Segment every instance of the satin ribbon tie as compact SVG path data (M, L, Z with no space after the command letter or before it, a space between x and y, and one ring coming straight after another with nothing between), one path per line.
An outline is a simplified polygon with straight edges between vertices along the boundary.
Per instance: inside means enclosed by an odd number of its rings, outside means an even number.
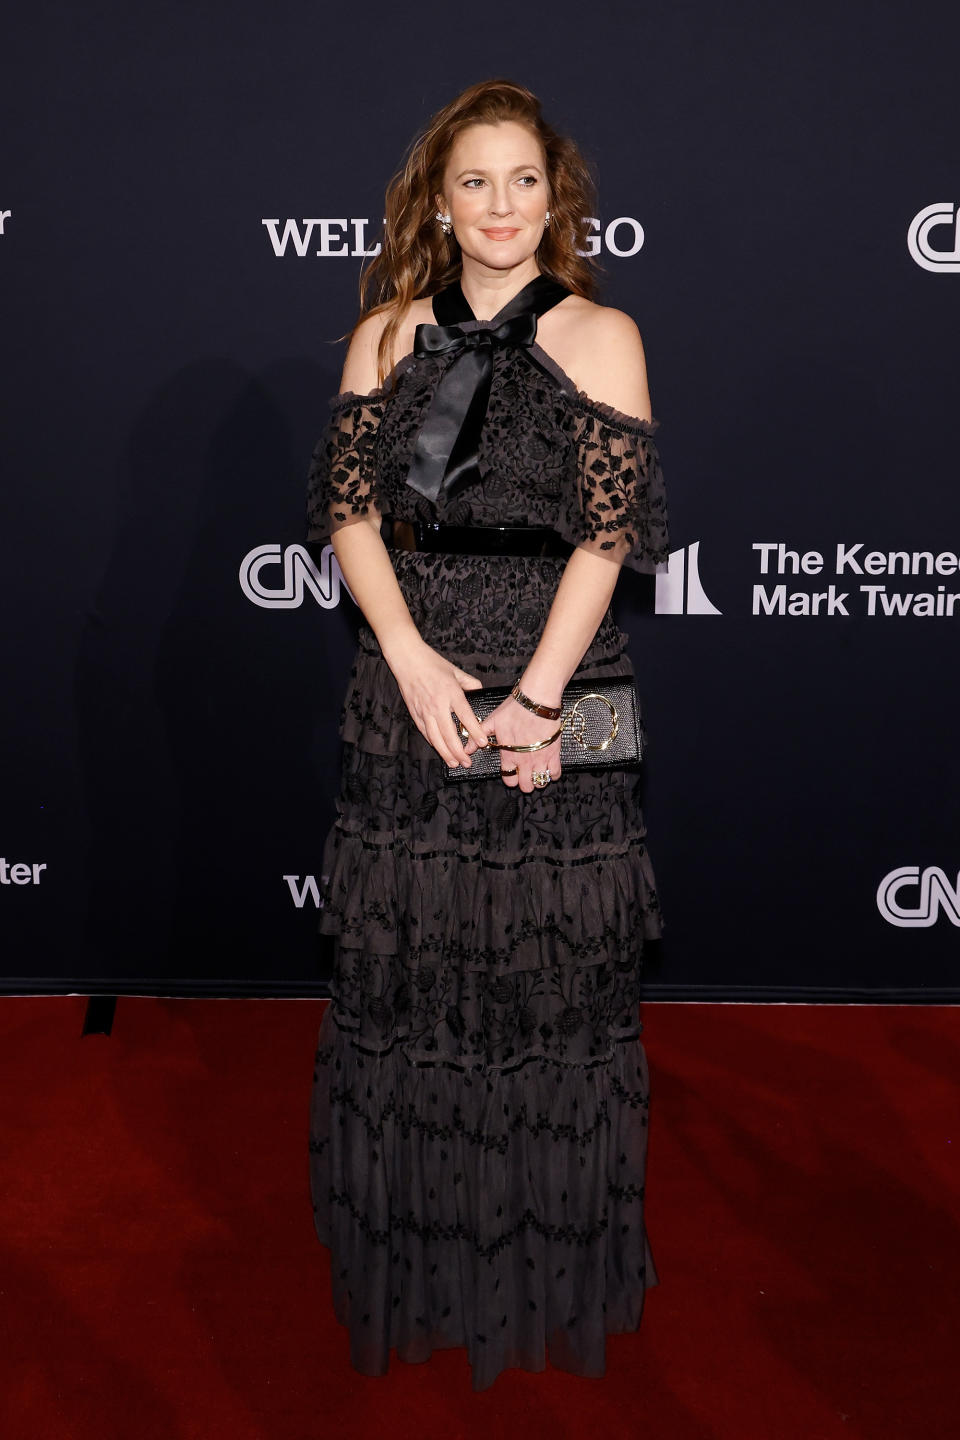
M537 337L537 315L532 311L525 311L492 328L465 331L458 325L417 325L413 353L418 357L443 354L454 357L439 381L430 408L419 433L406 484L434 503L443 491L448 497L456 494L479 479L478 452L482 428L489 400L493 368L493 348L498 345L530 345Z

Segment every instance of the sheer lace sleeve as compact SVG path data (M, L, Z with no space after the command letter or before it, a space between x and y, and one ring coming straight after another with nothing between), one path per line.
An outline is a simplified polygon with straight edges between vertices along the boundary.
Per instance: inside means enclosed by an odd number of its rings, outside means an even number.
M658 420L645 421L627 415L578 391L575 402L577 458L576 486L560 513L557 529L573 544L640 572L652 573L669 558L666 498L658 450L652 434L659 428Z
M307 493L307 541L324 543L335 531L366 518L372 505L382 515L383 507L379 502L379 483L375 444L386 398L381 390L367 395L344 392L330 399L331 415L325 431L316 444L308 474Z

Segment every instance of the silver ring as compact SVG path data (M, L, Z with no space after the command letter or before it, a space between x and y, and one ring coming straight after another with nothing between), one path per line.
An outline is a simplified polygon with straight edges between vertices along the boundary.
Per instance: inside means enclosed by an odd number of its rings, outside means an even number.
M552 777L548 767L544 770L540 771L534 771L531 778L535 787L540 788L544 788L550 781Z

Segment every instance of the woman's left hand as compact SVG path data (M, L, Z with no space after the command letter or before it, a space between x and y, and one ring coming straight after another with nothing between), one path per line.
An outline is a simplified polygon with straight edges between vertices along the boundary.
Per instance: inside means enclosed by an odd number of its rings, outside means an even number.
M531 744L544 739L557 729L560 720L546 720L537 716L509 696L481 722L486 734L495 734L499 744ZM517 774L503 774L502 783L511 788L519 788L527 794L540 787L535 786L532 777L535 771L549 771L552 783L561 776L560 737L543 749L530 753L499 750L501 771L509 771L516 767ZM471 754L479 747L471 737L463 747Z

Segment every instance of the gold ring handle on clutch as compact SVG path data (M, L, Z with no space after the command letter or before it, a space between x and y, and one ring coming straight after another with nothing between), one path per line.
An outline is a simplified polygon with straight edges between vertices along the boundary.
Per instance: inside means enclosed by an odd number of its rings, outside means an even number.
M488 748L515 753L533 753L549 747L561 734L564 728L569 726L573 737L584 749L596 752L605 751L617 736L619 724L618 711L608 697L597 692L593 692L579 698L564 714L557 729L548 738L529 744L509 744L497 742L495 734L488 735ZM583 738L585 731L585 721L579 707L584 701L595 698L607 705L611 713L611 730L609 735L602 743L595 745L588 744ZM463 740L469 739L469 733L457 718L458 730Z

